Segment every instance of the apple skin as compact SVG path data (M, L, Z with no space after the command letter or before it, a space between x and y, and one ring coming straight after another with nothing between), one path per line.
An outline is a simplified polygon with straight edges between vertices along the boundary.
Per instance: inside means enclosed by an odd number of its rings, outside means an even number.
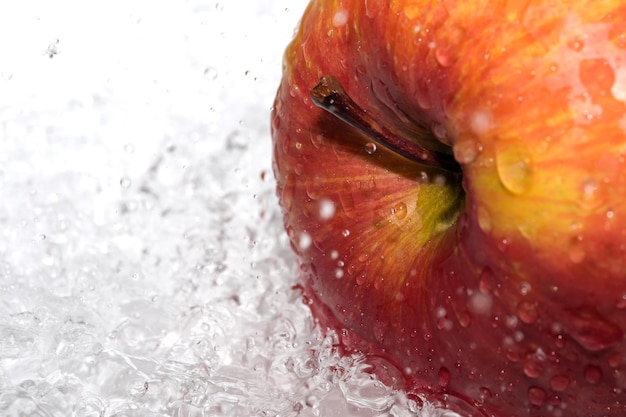
M338 330L345 350L366 354L381 379L466 415L552 417L626 416L626 131L626 5L619 1L539 1L312 0L285 55L284 73L272 114L274 170L287 233L299 260L304 294L321 326ZM360 107L378 123L437 152L452 153L462 167L462 177L416 164L376 146L363 134L314 104L309 93L324 75L333 75Z

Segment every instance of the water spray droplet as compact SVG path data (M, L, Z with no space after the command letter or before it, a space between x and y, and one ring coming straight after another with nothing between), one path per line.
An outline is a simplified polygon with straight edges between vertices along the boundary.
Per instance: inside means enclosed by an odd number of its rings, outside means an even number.
M468 304L468 308L472 313L482 315L487 315L491 313L491 309L493 302L491 295L480 292L475 292L470 296Z
M207 80L212 81L216 80L218 76L218 72L214 67L208 66L210 67L206 67L204 71L204 76Z
M335 27L342 27L346 25L349 17L349 12L346 10L339 10L333 15L332 24Z
M308 249L311 245L312 243L312 239L310 234L306 232L304 232L300 234L299 239L298 246L300 250L304 251Z
M332 218L335 214L336 209L335 206L334 202L328 199L321 199L319 205L319 215L322 220L328 220Z
M120 180L120 185L121 187L126 189L130 187L132 185L132 181L127 177L122 177Z

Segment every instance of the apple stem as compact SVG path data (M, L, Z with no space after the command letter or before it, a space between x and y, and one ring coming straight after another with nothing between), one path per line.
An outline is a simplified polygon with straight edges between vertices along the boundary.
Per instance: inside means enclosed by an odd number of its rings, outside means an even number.
M311 91L311 98L316 105L324 109L339 119L358 130L376 143L416 163L455 173L461 172L459 164L451 155L432 151L421 146L416 142L397 135L378 123L354 102L337 79L329 74L321 78L319 82Z

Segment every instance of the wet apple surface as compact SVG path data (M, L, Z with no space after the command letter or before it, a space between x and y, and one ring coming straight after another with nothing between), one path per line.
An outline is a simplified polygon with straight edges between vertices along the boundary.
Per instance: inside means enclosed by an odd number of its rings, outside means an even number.
M304 294L321 325L339 330L346 350L364 352L378 367L377 374L390 383L444 404L464 415L513 416L622 416L626 411L625 341L626 315L626 104L626 6L615 0L598 3L582 1L468 2L320 0L311 3L285 56L285 70L273 110L274 169L287 232L300 261Z

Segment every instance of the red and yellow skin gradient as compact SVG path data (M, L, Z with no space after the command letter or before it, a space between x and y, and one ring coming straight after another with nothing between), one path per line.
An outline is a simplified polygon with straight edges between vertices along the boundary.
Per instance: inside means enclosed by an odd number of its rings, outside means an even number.
M305 13L296 36L286 51L284 73L272 115L275 175L287 233L300 260L304 293L321 325L339 330L344 348L365 353L373 363L391 363L391 369L376 371L391 383L467 415L545 417L626 416L626 98L626 5L617 0L597 1L313 0Z

